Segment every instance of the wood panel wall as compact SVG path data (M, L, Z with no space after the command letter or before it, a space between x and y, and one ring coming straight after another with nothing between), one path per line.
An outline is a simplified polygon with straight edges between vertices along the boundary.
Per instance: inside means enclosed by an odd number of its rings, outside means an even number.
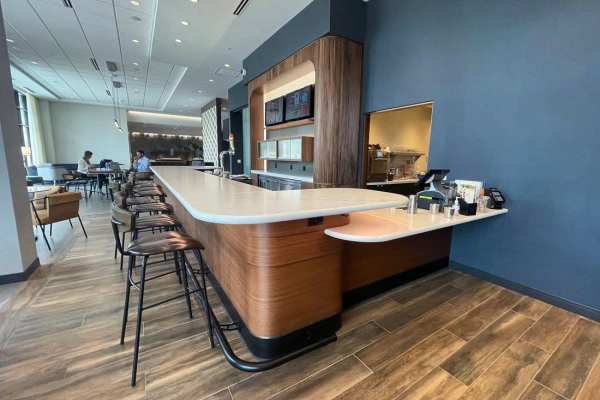
M263 162L258 159L256 142L262 139L264 134L264 85L283 74L308 61L313 63L315 70L315 137L314 160L314 187L354 187L358 184L360 100L361 94L363 45L347 39L334 36L326 36L300 50L248 83L251 138L251 163L253 169L264 169Z
M348 224L348 216L337 216L325 217L322 224L310 225L308 220L252 225L227 225L206 223L193 218L175 197L165 188L169 201L174 207L176 215L188 234L201 241L205 247L204 256L212 272L249 330L254 336L268 338L279 337L340 313L342 308L341 270L342 266L343 242L325 235L323 231L328 228Z

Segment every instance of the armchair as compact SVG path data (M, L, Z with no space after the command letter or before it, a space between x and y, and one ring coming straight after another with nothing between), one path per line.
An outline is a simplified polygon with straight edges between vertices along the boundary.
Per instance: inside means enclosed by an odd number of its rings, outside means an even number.
M79 205L82 193L76 192L51 193L42 198L37 198L30 201L33 213L32 218L33 224L41 228L43 237L49 250L52 251L47 238L45 230L46 226L50 224L50 235L52 235L52 224L58 222L68 220L72 227L71 218L78 218L84 234L86 238L88 237L79 214Z

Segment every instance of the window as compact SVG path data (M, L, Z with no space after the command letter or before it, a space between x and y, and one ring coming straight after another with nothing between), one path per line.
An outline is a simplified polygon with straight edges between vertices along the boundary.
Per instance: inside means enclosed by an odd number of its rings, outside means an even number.
M26 96L22 93L16 91L14 92L15 98L15 102L17 106L18 124L22 134L22 140L23 146L30 149L27 156L24 155L24 161L27 166L31 166L33 163L31 152L32 144L30 134L30 119L27 100Z

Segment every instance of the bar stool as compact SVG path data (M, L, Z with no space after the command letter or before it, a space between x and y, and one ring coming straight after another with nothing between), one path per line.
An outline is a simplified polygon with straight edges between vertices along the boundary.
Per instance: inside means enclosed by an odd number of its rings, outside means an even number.
M187 266L188 262L185 255L185 251L195 251L200 252L203 248L202 244L193 238L178 232L164 232L152 236L135 240L130 243L125 251L122 247L120 250L129 257L122 327L120 343L124 344L128 313L130 292L132 287L139 291L139 299L137 307L136 330L132 371L131 386L135 386L136 381L139 352L141 324L143 311L185 296L188 309L189 317L193 318L190 295L198 290L189 290ZM155 303L144 305L144 291L146 282L165 276L180 270L184 286L183 293ZM163 273L147 278L146 273L149 265L148 260L151 256L164 254L173 252L173 258L176 267L175 271ZM113 214L113 225L120 225L131 230L135 222L132 214L118 212ZM136 257L143 257L139 279L135 282L133 274L136 264Z
M160 232L167 231L174 231L180 229L181 225L174 216L162 214L146 216L138 216L134 213L128 210L122 208L117 204L113 204L112 209L112 216L115 221L132 219L130 224L113 224L113 232L115 236L115 249L114 258L118 257L116 252L120 252L120 270L123 270L123 260L124 254L122 250L125 244L125 235L129 232L132 236L132 240L137 239L140 232L150 231L154 233L156 229Z

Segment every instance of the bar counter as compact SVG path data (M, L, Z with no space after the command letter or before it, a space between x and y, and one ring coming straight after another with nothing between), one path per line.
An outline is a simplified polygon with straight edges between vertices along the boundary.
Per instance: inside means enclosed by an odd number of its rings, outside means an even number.
M441 220L425 229L422 222L432 222L432 216L418 215L425 219L407 235L406 225L393 218L407 213L395 208L407 205L407 198L401 195L363 189L341 188L311 189L276 192L182 167L152 167L155 177L162 186L186 232L202 242L205 247L203 254L210 271L209 278L230 315L238 323L241 334L252 353L260 358L274 359L334 337L341 324L341 312L344 307L372 296L406 281L406 276L419 276L447 266L450 249L452 224Z

